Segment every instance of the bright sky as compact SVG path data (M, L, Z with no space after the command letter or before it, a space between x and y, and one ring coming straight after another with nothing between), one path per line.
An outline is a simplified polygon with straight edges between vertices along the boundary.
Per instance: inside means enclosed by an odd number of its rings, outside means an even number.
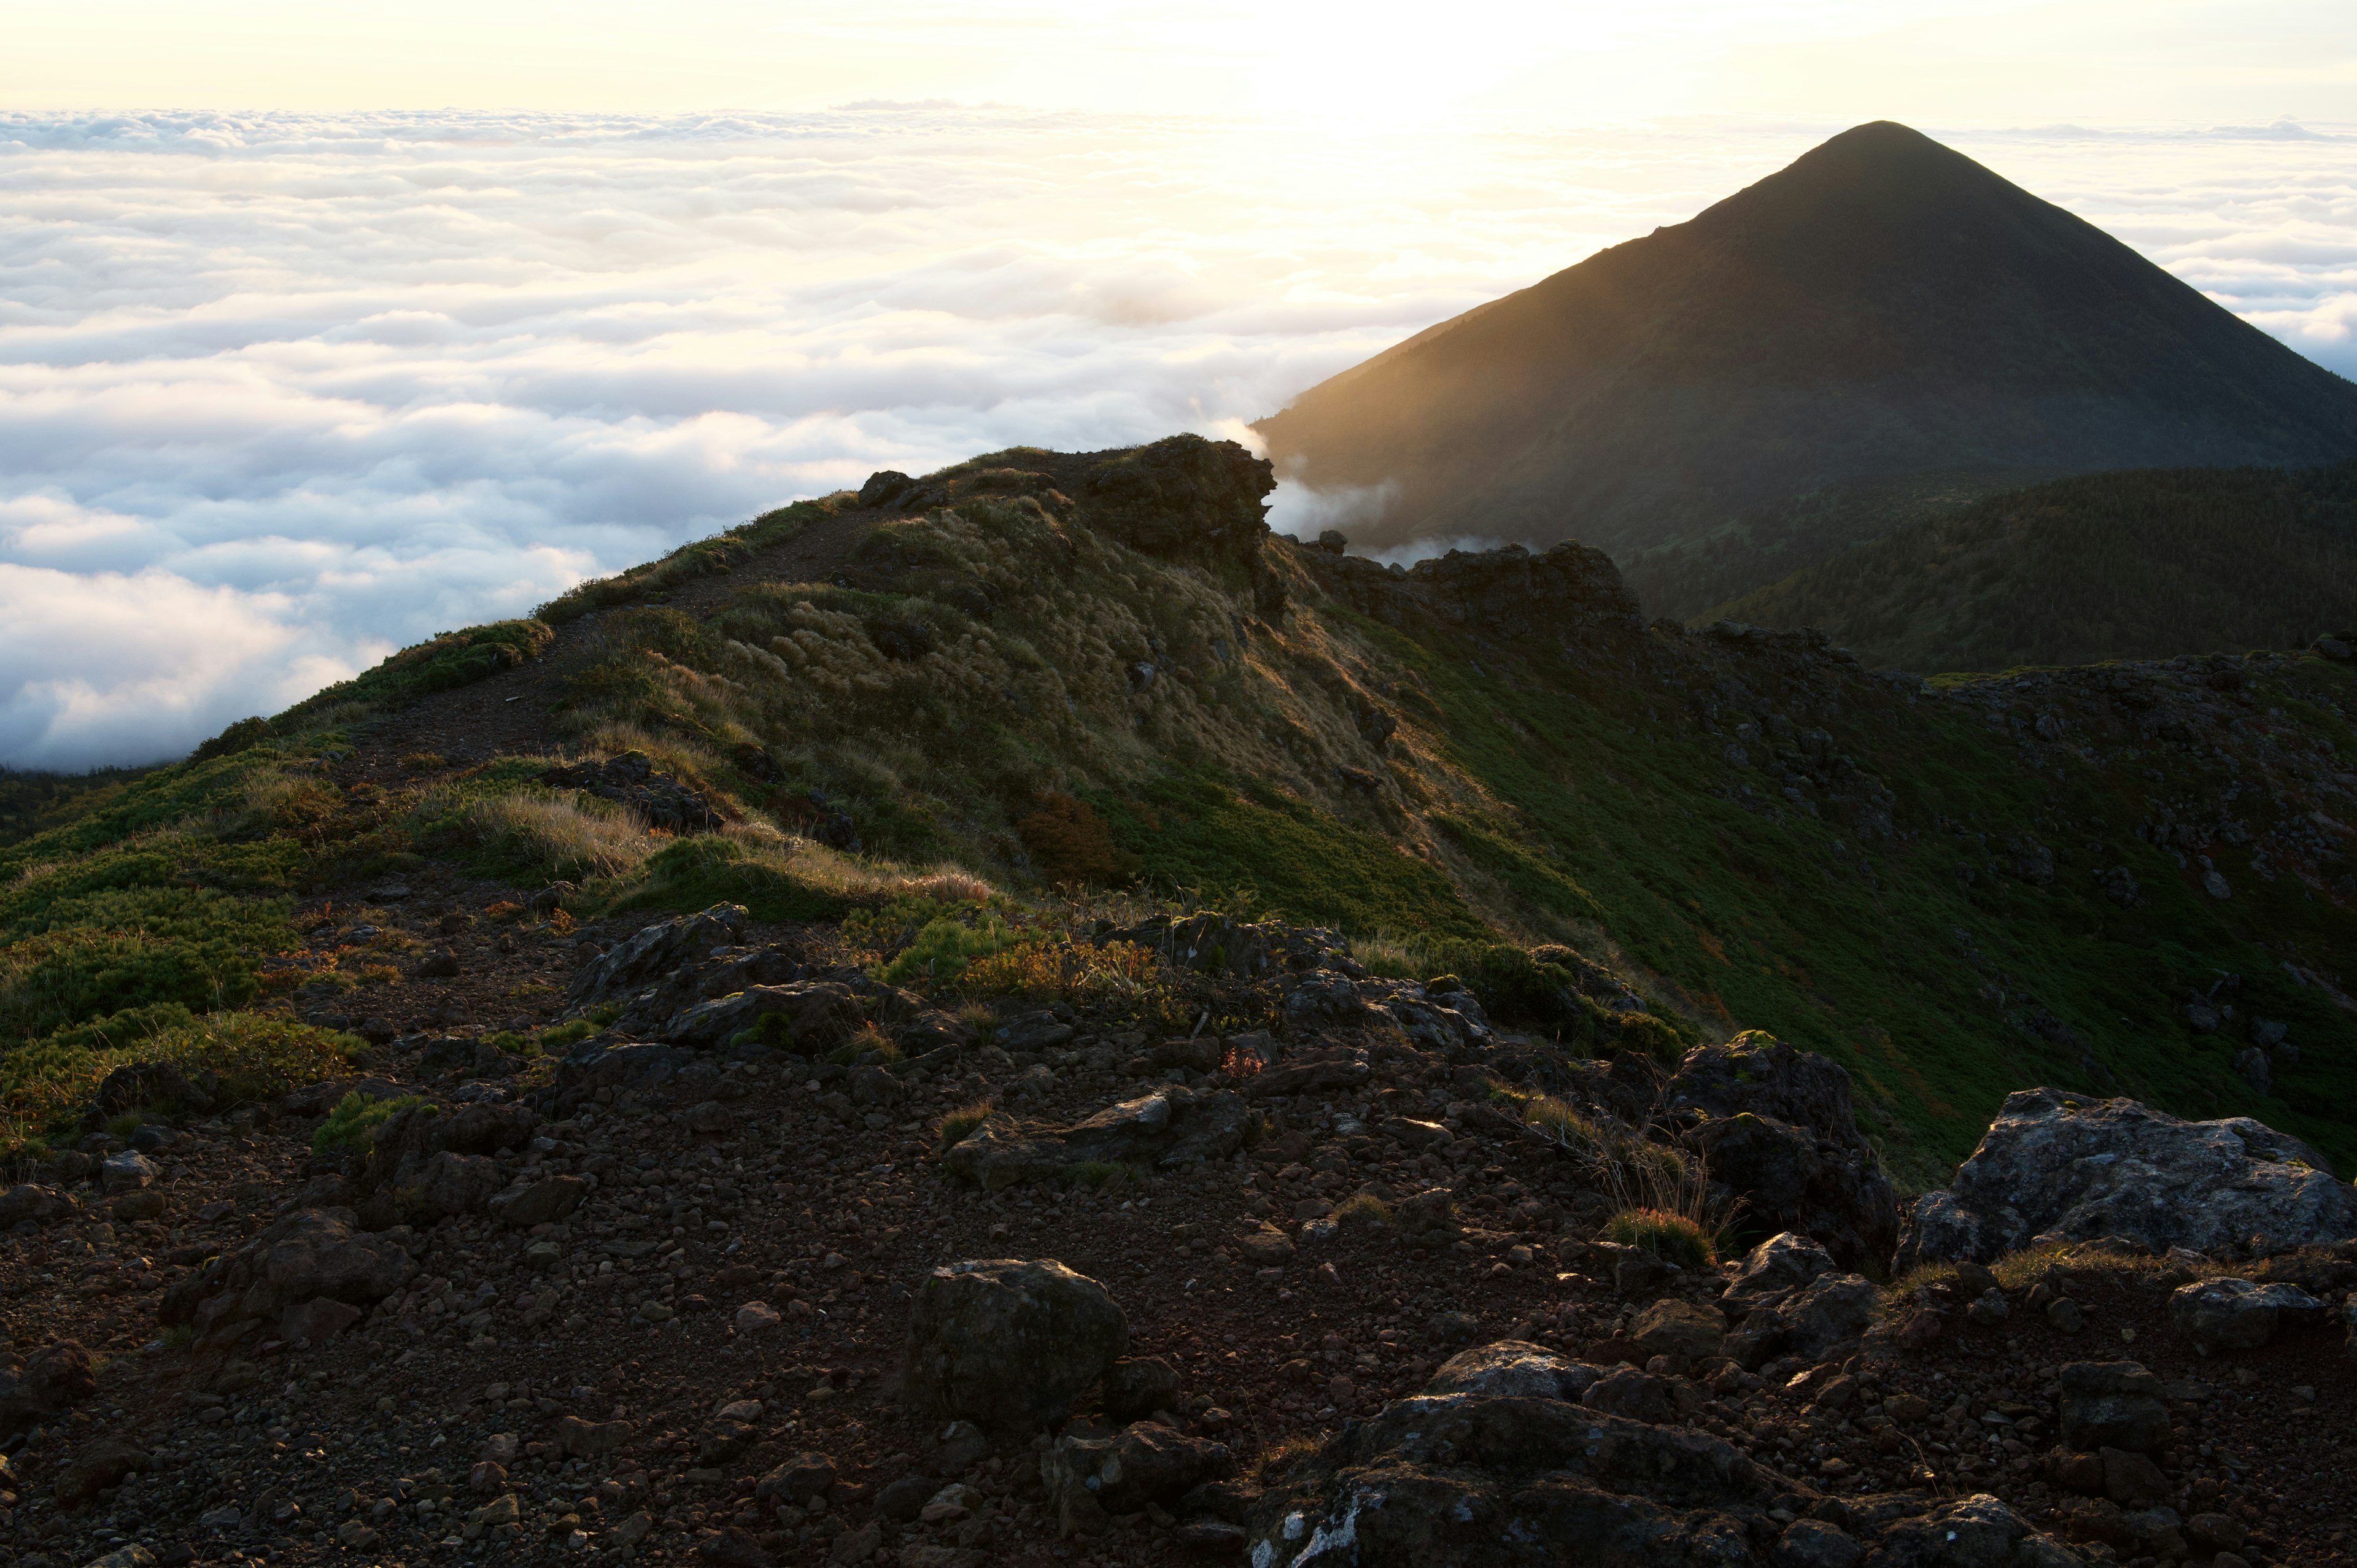
M2244 317L2344 374L2357 371L2357 0L1550 0L1550 4L850 0L761 5L744 0L0 0L0 764L70 767L174 756L241 715L272 712L434 631L499 617L792 498L1024 442L1089 450L1189 429L1224 435L1409 333L1708 205L1862 119L1903 119L2105 229ZM1314 529L1342 499L1283 488L1276 523Z
M651 113L807 110L868 99L995 102L1038 107L1199 115L1295 113L1390 127L1475 110L1578 124L1701 113L2017 124L2067 122L2165 125L2357 117L2357 7L2343 0L1456 0L1448 5L1381 0L1035 0L1031 3L806 0L259 0L232 5L199 0L8 0L0 6L0 103L15 110L207 108L233 110L496 109Z

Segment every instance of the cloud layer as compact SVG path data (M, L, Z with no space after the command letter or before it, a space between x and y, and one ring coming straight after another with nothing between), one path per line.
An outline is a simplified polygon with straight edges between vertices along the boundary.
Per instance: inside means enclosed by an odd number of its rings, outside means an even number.
M1097 448L1188 429L1230 435L1308 385L1427 324L1700 207L1784 163L1838 126L1686 124L1615 131L1332 135L1292 126L912 107L759 118L198 114L0 119L0 762L64 768L174 756L237 716L274 708L436 630L528 609L583 575L613 570L791 499L1018 443ZM1948 138L2019 182L2082 212L2297 347L2346 372L2357 363L2357 181L2333 128L2163 134L2064 129ZM1350 502L1287 495L1279 520L1329 526Z

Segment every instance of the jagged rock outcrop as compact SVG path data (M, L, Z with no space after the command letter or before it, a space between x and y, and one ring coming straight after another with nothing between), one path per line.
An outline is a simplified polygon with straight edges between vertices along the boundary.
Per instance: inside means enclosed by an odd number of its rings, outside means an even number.
M942 1163L952 1174L992 1192L1023 1182L1048 1179L1082 1163L1098 1162L1178 1167L1234 1154L1243 1143L1247 1116L1242 1095L1225 1090L1200 1091L1175 1084L1146 1096L1113 1105L1065 1129L1028 1132L1006 1119L994 1117L947 1150Z
M76 1341L67 1340L38 1349L17 1368L0 1367L0 1442L13 1442L46 1418L59 1415L91 1397L96 1391L95 1366L87 1351Z
M743 906L719 904L694 915L648 926L580 969L568 988L568 1004L576 1009L610 1002L634 1002L643 991L669 980L711 955L715 950L740 943L748 916Z
M322 1299L353 1307L370 1307L408 1283L414 1265L399 1235L360 1233L346 1217L335 1212L306 1208L280 1218L249 1242L174 1284L165 1294L157 1316L165 1326L188 1326L202 1345L227 1346L289 1311Z
M2283 1247L2357 1239L2357 1191L2335 1177L2321 1156L2300 1142L2247 1118L2187 1122L2126 1099L2098 1100L2049 1088L2013 1093L1950 1187L1917 1198L1909 1214L1896 1265L1969 1260L1986 1262L2047 1234L2075 1241L2116 1237L2163 1253L2174 1246L2205 1253L2240 1247L2257 1235Z
M1712 1180L1730 1199L1740 1199L1744 1222L1765 1230L1799 1231L1813 1237L1847 1268L1879 1263L1889 1256L1899 1236L1897 1195L1877 1155L1857 1127L1848 1074L1827 1058L1795 1049L1755 1030L1722 1045L1705 1046L1687 1054L1669 1086L1670 1107L1686 1126L1686 1137L1707 1156Z
M1146 554L1187 563L1258 570L1262 540L1267 533L1265 499L1276 485L1272 467L1237 444L1183 434L1126 451L1091 467L1084 481L1089 522Z
M1581 1564L1623 1568L1811 1563L1857 1564L1867 1560L1918 1568L2058 1568L2080 1560L1991 1496L1943 1501L1920 1496L1824 1499L1710 1435L1596 1407L1641 1408L1651 1377L1629 1369L1587 1385L1577 1404L1547 1389L1568 1390L1567 1363L1532 1346L1498 1345L1452 1361L1417 1395L1394 1402L1368 1423L1354 1423L1261 1498L1249 1515L1250 1559L1256 1566L1470 1568L1543 1562L1576 1541Z
M1482 552L1454 550L1405 569L1315 549L1297 550L1294 556L1331 599L1404 630L1434 627L1514 642L1555 644L1577 658L1578 648L1602 639L1635 638L1644 626L1639 603L1608 554L1568 539L1536 554L1519 543Z
M508 1182L494 1155L526 1145L540 1123L539 1113L523 1105L479 1103L447 1112L430 1103L399 1110L376 1127L364 1164L350 1179L359 1222L367 1230L381 1230L401 1221L419 1222L479 1211Z

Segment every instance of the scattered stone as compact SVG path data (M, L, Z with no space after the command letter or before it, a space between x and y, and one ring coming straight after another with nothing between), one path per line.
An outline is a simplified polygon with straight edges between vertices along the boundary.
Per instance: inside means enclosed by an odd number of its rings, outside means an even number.
M1727 1321L1720 1311L1676 1298L1666 1298L1647 1308L1632 1324L1628 1335L1652 1355L1664 1355L1688 1362L1720 1354Z
M2161 1380L2135 1362L2077 1362L2060 1369L2061 1393L2059 1414L2062 1440L2068 1448L2095 1453L2107 1447L2137 1453L2157 1452L2166 1445L2169 1433L2169 1416Z

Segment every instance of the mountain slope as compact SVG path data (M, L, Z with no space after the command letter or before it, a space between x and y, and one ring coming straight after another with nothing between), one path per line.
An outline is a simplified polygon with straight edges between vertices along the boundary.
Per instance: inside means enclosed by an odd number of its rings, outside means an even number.
M1968 1149L2007 1092L2032 1082L2134 1094L2183 1113L2252 1113L2357 1163L2357 1058L2347 1047L2357 952L2352 666L2310 654L2190 660L1923 686L1877 676L1807 633L1699 634L1645 620L1608 561L1582 546L1451 556L1397 573L1260 532L1268 469L1232 446L1184 437L1132 452L1075 456L1021 450L793 507L546 607L538 630L457 634L126 789L87 816L0 853L0 1017L17 1039L140 1031L106 1009L264 1005L276 995L323 1025L412 1004L394 969L340 991L289 942L285 898L362 903L390 877L423 886L506 885L580 913L740 901L762 918L831 921L896 899L917 926L979 876L1046 921L1132 920L1156 899L1338 927L1379 973L1469 976L1500 1013L1580 1051L1652 1051L1754 1026L1839 1059L1857 1078L1862 1121L1914 1180ZM1586 979L1570 1011L1527 1013L1538 964ZM980 927L927 938L926 964L996 950ZM473 684L424 691L414 672L444 660L477 671ZM1016 988L1055 980L1010 958L994 973ZM532 651L469 660L477 645Z
M1720 607L1710 615L1776 628L1816 627L1873 664L1921 671L1989 670L2299 645L2357 622L2357 463L2293 473L2266 468L2145 470L2075 478L1991 498L1949 517L1911 524Z
M1989 484L2160 463L2312 465L2357 453L2357 388L2298 356L2099 231L1904 126L1880 122L1848 131L1689 221L1600 252L1544 282L1443 323L1316 387L1257 426L1280 470L1317 487L1394 485L1395 499L1361 543L1458 533L1541 542L1575 535L1630 565L1646 552L1703 536L1754 510L1840 481L1976 469Z

